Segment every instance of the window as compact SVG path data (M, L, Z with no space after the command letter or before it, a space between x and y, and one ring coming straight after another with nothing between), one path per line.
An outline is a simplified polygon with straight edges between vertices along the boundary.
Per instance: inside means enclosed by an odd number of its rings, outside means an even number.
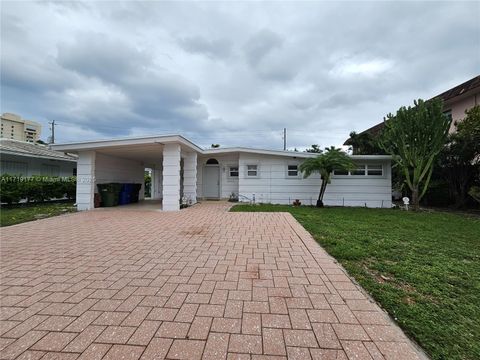
M247 165L247 176L250 177L257 177L258 175L258 166L256 165Z
M345 176L350 174L349 173L348 170L335 169L333 172L334 175L341 175Z
M298 177L298 165L288 165L287 172L288 177Z
M357 168L351 171L351 175L359 176L363 175L363 177L366 173L366 165L357 165Z
M383 174L383 168L381 164L371 164L367 165L367 174L370 176L382 176Z
M452 111L450 110L446 110L448 111L444 111L443 114L450 120L452 120Z
M383 168L382 164L361 164L357 165L356 169L349 171L344 170L336 169L333 171L333 175L338 176L383 176Z
M232 177L238 177L239 175L239 170L238 166L233 166L229 167L229 176Z
M211 158L207 160L206 164L209 165L217 165L219 164L218 160L214 159L215 158Z
M77 168L73 168L72 173L73 176L77 176Z

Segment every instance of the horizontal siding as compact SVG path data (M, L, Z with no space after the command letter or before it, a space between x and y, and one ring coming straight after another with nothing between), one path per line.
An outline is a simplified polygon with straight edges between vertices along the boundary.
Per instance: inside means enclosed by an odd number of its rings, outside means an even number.
M256 202L288 204L298 199L305 205L315 204L319 193L321 182L319 174L314 174L308 178L297 177L293 178L287 176L287 166L302 163L299 159L267 155L245 154L241 153L239 159L239 185L240 201L252 200L254 196ZM391 207L391 186L390 165L389 161L384 161L384 176L379 177L357 176L333 178L327 188L324 199L325 205L352 206L385 207ZM247 165L257 165L259 173L257 178L250 178L246 176ZM376 161L370 163L380 163Z

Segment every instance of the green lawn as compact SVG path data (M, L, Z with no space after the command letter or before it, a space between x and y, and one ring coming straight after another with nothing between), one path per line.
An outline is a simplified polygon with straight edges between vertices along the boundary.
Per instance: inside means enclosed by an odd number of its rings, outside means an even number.
M231 211L286 211L291 213L331 255L335 257L360 284L382 305L407 333L419 343L433 359L480 359L480 218L437 212L408 212L397 210L354 208L327 208L297 207L269 205L236 205Z
M75 212L76 209L71 202L63 202L61 203L31 204L19 205L14 207L10 206L1 208L0 213L0 226L7 226L21 223L38 219L38 218L51 217L70 212Z

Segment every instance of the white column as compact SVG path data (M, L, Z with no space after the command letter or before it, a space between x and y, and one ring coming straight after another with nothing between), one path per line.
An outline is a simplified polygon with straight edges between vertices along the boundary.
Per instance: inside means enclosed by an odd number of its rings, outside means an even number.
M188 153L184 159L183 184L183 193L186 197L189 202L193 204L196 203L197 195L197 155L196 151L191 153Z
M162 207L164 211L178 211L180 208L180 161L181 149L179 144L165 144L163 151L163 190L162 188L163 196Z
M95 165L96 155L95 151L78 152L77 169L77 177L76 196L77 208L79 211L84 210L90 210L94 208L95 179Z

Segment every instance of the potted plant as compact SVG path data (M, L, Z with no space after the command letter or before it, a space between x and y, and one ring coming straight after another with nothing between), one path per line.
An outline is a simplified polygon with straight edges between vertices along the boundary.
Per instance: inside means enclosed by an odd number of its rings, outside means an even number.
M239 199L238 195L233 192L232 192L229 197L229 200L227 201L232 202L238 202L239 200Z

